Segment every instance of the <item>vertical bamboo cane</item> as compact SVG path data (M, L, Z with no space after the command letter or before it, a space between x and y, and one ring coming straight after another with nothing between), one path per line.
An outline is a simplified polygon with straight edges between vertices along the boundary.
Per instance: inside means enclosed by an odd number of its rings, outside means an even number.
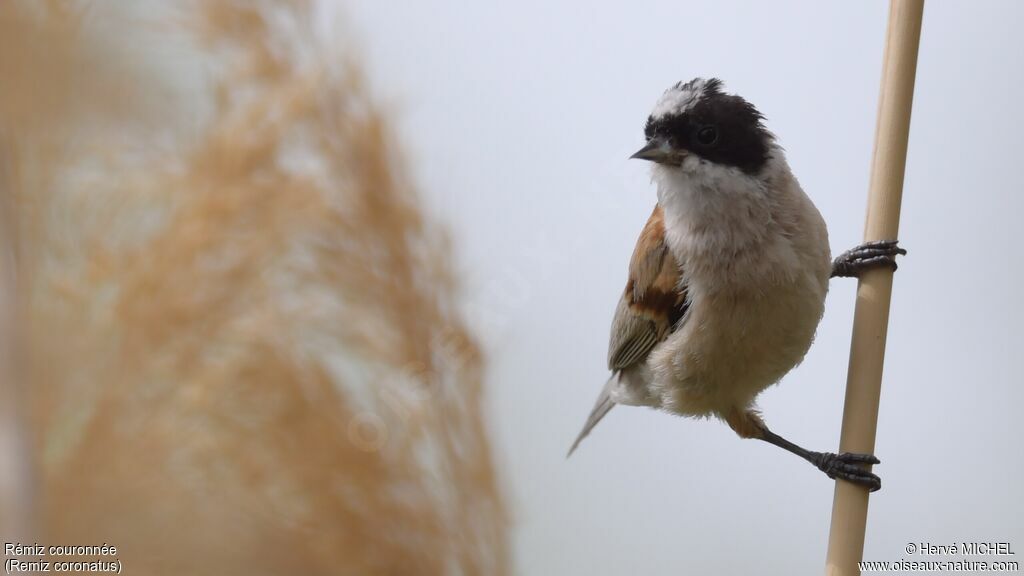
M865 240L897 239L919 41L924 0L891 0L876 131L865 232ZM874 448L893 275L888 269L871 270L861 278L858 288L840 445L840 451L874 453ZM860 573L857 564L862 560L869 494L866 489L847 482L837 481L834 496L826 569L827 576L852 576Z

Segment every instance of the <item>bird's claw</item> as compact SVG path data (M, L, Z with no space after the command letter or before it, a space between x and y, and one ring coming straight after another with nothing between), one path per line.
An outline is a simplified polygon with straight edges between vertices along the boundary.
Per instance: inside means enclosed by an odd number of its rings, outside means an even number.
M869 454L849 453L818 453L816 465L822 471L831 478L845 480L868 488L871 493L881 488L881 481L879 477L862 466L867 465L879 464L881 462L874 456Z
M882 240L867 242L843 253L834 260L832 273L832 277L857 277L865 270L877 267L890 267L894 272L898 267L895 256L906 255L907 251L899 247L897 240Z

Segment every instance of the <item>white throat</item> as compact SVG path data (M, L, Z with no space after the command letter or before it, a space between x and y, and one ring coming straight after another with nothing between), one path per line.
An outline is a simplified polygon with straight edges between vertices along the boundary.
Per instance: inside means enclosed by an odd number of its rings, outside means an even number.
M690 281L706 280L717 286L735 282L750 282L780 273L788 276L791 251L784 229L788 228L789 206L804 196L790 172L782 152L773 147L769 161L759 174L750 175L736 168L727 167L689 156L680 167L655 165L651 175L658 188L658 198L665 215L666 242ZM722 262L733 262L734 267L727 270L722 267Z
M667 231L680 239L704 240L693 245L682 243L674 246L670 237L670 247L681 250L679 257L702 247L715 249L742 250L762 240L771 222L770 197L762 179L744 173L736 168L726 167L702 160L692 155L686 159L681 167L655 165L652 171L652 179L657 184L659 202L665 213Z

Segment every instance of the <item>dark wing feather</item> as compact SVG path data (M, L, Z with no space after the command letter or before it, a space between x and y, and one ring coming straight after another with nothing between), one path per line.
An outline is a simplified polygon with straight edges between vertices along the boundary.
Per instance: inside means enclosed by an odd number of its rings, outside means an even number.
M682 270L665 243L664 217L660 206L656 206L641 234L630 263L629 280L618 305L612 325L609 353L609 369L621 370L644 360L653 348L673 331L685 313L688 303L681 281Z

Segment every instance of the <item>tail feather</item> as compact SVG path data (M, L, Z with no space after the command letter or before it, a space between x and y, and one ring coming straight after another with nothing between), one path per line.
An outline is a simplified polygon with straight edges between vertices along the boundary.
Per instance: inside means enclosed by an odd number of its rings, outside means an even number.
M611 376L598 397L596 402L582 430L572 445L567 454L566 458L569 458L577 448L581 442L615 405L611 397L611 390L618 376L617 372Z

